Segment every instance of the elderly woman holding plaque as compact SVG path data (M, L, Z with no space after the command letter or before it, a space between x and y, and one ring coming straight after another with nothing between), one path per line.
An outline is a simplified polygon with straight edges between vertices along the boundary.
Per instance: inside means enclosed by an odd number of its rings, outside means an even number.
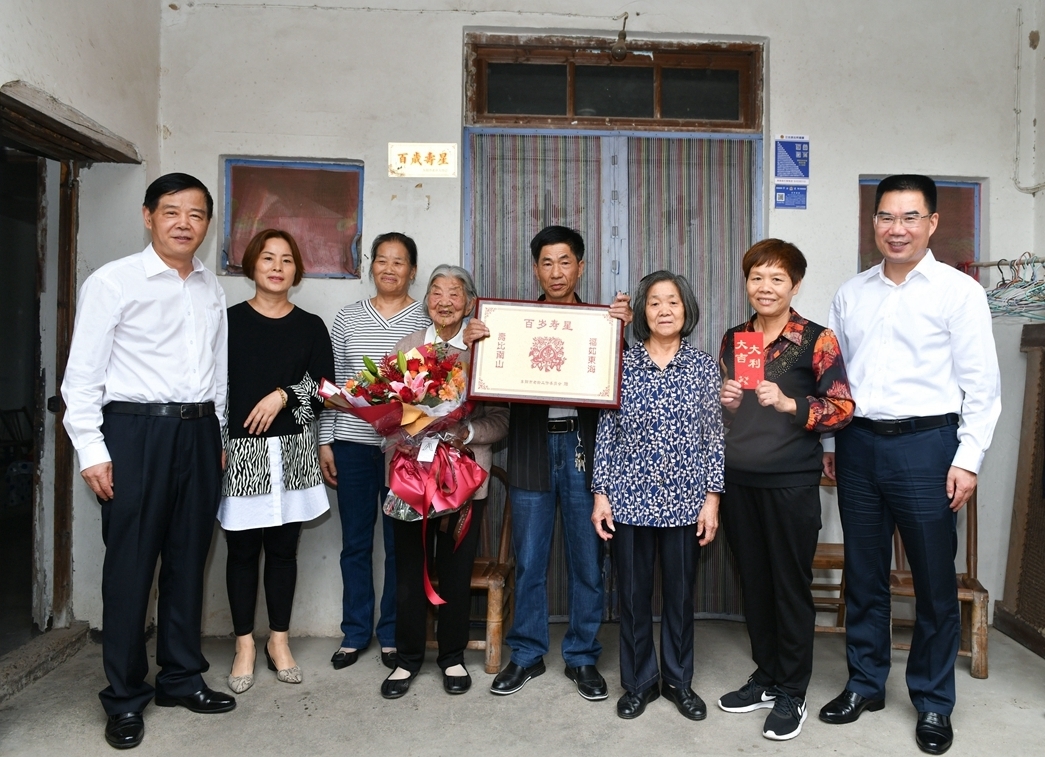
M594 501L592 520L599 538L610 540L617 571L620 602L620 671L624 695L617 701L617 714L624 719L637 718L662 692L687 719L702 720L707 714L705 704L691 687L694 669L693 593L699 550L713 540L717 531L719 497L723 487L723 430L719 396L720 374L713 358L685 341L698 323L699 311L688 280L665 270L643 277L634 299L634 333L637 343L624 353L620 410L602 412L597 430L593 481ZM655 555L660 553L663 600L659 670L654 644L652 599Z
M443 673L443 689L449 694L462 694L469 690L472 681L463 663L468 637L471 575L489 483L484 481L469 503L452 512L425 519L393 495L398 487L392 482L393 494L386 503L385 512L393 518L396 558L397 621L396 626L397 666L381 685L381 695L389 700L405 696L423 663L426 643L426 618L429 601L438 602L437 635L439 649L437 663ZM471 275L459 266L438 265L431 275L424 303L433 325L403 337L394 349L405 356L416 348L434 348L437 354L451 356L466 366L470 363L471 352L462 340L465 318L471 312L477 296ZM476 401L467 416L437 434L439 439L467 449L485 472L492 466L491 445L508 434L508 406ZM427 585L426 558L438 577L438 596L434 596ZM392 448L387 452L389 462L394 465Z
M805 694L811 676L815 613L811 589L813 560L821 526L820 482L822 467L821 433L843 428L853 416L854 406L838 342L831 330L802 318L790 306L806 271L806 259L794 245L774 238L756 243L741 261L753 317L725 333L721 350L722 365L728 375L720 393L729 430L726 435L726 486L722 501L723 528L740 570L748 632L756 669L744 685L718 699L721 710L738 713L773 708L763 726L763 737L779 741L797 737L807 714Z

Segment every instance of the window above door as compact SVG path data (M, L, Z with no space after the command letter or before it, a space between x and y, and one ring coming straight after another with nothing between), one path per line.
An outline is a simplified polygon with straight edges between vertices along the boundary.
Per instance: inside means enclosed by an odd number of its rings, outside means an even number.
M557 128L758 133L762 128L762 44L753 43L690 43L637 40L627 40L628 53L622 62L610 57L611 39L555 36L539 37L470 33L466 35L466 126L528 126Z

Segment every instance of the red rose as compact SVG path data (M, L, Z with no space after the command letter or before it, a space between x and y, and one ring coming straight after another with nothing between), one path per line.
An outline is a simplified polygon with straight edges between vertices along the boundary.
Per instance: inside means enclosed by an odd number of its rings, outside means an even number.
M414 392L408 387L404 386L398 393L400 398L403 402L408 404L413 402L415 398Z

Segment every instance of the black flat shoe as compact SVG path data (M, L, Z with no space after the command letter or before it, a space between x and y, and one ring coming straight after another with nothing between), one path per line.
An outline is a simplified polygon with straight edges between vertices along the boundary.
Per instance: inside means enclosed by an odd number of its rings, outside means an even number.
M820 710L819 717L823 722L834 724L848 724L856 721L863 711L878 711L884 708L885 704L884 699L869 699L849 690L845 689L842 693L828 703Z
M162 707L173 707L179 705L197 713L206 714L214 714L228 712L236 708L236 699L230 695L212 690L206 687L192 694L178 697L165 695L157 692L155 698L155 703Z
M443 681L443 686L446 693L453 695L457 695L465 693L470 689L472 681L470 675L466 672L464 676L453 676L447 675L444 670Z
M696 721L704 720L707 715L707 707L703 700L689 687L683 689L664 684L661 689L664 697L675 704L678 710L684 717Z
M409 677L401 679L396 679L386 678L381 685L380 693L386 699L398 699L405 695L409 690L413 679L418 675L417 671L410 673Z
M575 667L567 665L564 672L566 677L575 682L579 693L584 698L591 701L598 701L608 698L608 688L605 680L594 665L586 665Z
M543 659L539 659L534 665L524 668L511 661L495 678L490 689L491 693L498 695L510 695L520 690L525 684L529 680L545 673L546 669Z
M393 650L389 652L381 651L381 660L383 665L393 671L397 666L397 650Z
M332 667L336 670L340 670L356 663L358 659L359 650L349 651L338 649L331 658Z
M641 693L635 693L627 692L617 701L617 712L618 716L624 719L633 719L639 717L644 711L648 703L653 701L660 697L660 687L656 684L654 684Z
M930 754L939 755L944 753L951 747L953 740L953 732L949 716L931 712L924 712L919 714L915 732L917 745L923 751Z
M105 728L105 739L110 746L117 749L127 749L136 747L142 742L144 734L144 724L141 712L129 712L120 714L109 716Z

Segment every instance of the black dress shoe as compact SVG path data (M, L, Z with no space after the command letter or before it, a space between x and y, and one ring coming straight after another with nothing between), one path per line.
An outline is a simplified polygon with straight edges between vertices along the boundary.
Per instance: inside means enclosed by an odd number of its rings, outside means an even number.
M864 710L871 711L878 711L884 708L885 703L884 699L872 699L866 698L846 688L842 693L822 707L819 714L819 718L826 723L837 724L848 724L856 721Z
M444 690L449 694L454 695L462 694L466 692L470 689L472 681L470 675L466 672L464 676L449 676L444 670L443 681Z
M495 678L490 689L491 693L498 695L510 695L520 690L527 681L546 672L546 668L542 658L533 665L524 668L511 661Z
M211 714L228 712L236 708L236 699L230 695L214 691L205 686L201 690L187 696L169 696L156 692L155 703L162 707L172 707L179 705L197 713Z
M393 671L397 666L397 650L393 650L389 652L381 651L381 660L383 665ZM335 668L339 667L335 663ZM345 664L351 664L350 662Z
M624 719L631 719L636 718L643 713L648 703L657 699L660 695L660 687L655 683L644 691L639 693L626 692L617 702L617 712L618 716Z
M680 713L685 717L695 721L699 721L705 719L707 715L707 707L703 700L689 687L683 689L664 684L662 690L664 697L675 704Z
M386 678L383 682L380 689L382 697L389 699L395 699L400 698L408 692L413 679L418 675L418 671L414 671L406 678L396 679Z
M331 662L335 670L339 670L354 664L358 661L359 650L349 651L338 649L331 658Z
M142 742L144 733L144 724L142 714L138 712L128 712L109 716L105 729L105 739L110 746L117 749L127 749L136 747Z
M608 695L608 688L605 680L594 665L586 665L575 667L567 665L564 672L567 678L575 682L580 695L587 700L596 701L606 699Z
M915 732L917 744L921 750L930 754L939 755L945 753L950 747L953 741L953 732L949 716L931 712L923 712L919 714Z

